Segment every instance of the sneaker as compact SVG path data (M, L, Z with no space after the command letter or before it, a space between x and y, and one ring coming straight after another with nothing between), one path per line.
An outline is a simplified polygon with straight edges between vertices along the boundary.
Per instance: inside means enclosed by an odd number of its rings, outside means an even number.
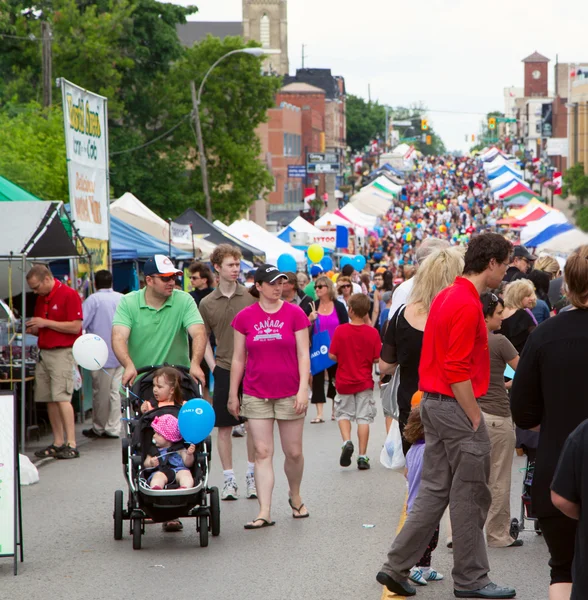
M232 436L240 438L245 436L246 434L245 425L243 424L239 424L241 425L234 426L232 432Z
M257 499L257 493L255 481L253 474L246 474L246 499Z
M424 578L427 582L430 581L440 581L444 579L444 577L442 574L431 568L427 569L422 569L421 567L421 572Z
M353 454L354 450L354 444L350 441L346 441L343 446L340 458L340 466L347 467L351 465L351 458Z
M367 457L359 457L357 461L357 468L360 470L369 470L370 468L369 458Z
M238 499L238 487L234 478L226 480L222 490L221 499L224 501L232 501Z
M413 582L421 586L426 586L427 582L420 568L418 567L413 567L410 571L408 578Z
M462 591L454 589L454 596L458 598L476 598L499 599L508 599L516 597L516 592L515 588L501 587L492 582L484 587L477 590L469 591Z

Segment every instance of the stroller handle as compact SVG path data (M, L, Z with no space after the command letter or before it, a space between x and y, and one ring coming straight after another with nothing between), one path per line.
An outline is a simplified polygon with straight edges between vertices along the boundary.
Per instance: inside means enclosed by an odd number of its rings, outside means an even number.
M191 377L190 372L190 368L183 365L176 365L165 363L160 365L149 365L142 367L137 370L137 376L146 373L155 369L166 367L170 367L178 370ZM202 398L204 397L202 383L198 380L192 378L196 383L199 397ZM125 389L127 397L128 398L130 391L130 386L126 385Z

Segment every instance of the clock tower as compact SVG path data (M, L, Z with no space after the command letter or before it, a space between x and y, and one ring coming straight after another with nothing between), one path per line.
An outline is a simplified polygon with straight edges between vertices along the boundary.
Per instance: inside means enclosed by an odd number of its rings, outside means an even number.
M525 72L524 73L524 96L528 98L533 97L548 97L548 64L551 60L535 52L523 60Z

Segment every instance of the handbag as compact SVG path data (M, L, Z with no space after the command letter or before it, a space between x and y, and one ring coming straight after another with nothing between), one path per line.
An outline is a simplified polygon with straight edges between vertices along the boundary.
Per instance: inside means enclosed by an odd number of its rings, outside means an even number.
M328 353L331 343L331 339L328 331L318 331L318 317L314 325L311 348L310 349L310 357L311 373L313 376L323 371L336 364L336 363L329 358Z

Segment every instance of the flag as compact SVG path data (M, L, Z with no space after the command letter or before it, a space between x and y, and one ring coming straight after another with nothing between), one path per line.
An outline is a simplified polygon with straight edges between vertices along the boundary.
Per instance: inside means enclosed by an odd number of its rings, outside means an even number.
M305 188L304 195L304 205L306 210L310 209L310 202L315 200L316 199L316 195L315 188Z
M356 156L354 160L354 172L358 174L362 172L363 163L363 159L362 156Z
M377 139L373 139L375 140L372 140L370 145L371 147L370 149L371 153L378 153L378 148L379 144Z
M552 185L553 183L553 194L556 195L561 195L562 191L562 173L560 172L555 172L554 171Z

